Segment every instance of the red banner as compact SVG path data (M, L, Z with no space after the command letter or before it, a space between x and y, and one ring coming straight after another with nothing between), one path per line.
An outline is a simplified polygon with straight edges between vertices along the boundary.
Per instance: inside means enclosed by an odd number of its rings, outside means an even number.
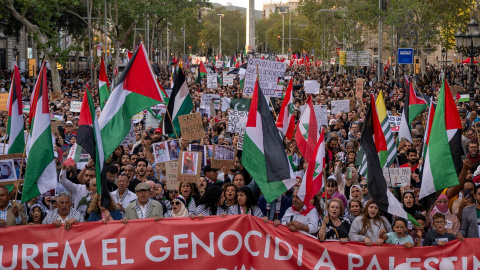
M169 218L156 222L152 220L134 220L125 225L117 221L105 225L100 222L74 224L69 232L62 227L56 230L53 225L21 226L0 229L0 269L64 268L69 269L137 269L141 267L147 269L158 269L162 267L189 269L344 269L392 269L401 263L410 262L412 269L437 269L442 258L447 257L455 263L455 269L480 269L479 253L480 239L467 239L462 242L454 241L443 247L426 247L406 249L402 246L390 245L367 247L362 243L320 242L316 239L299 232L292 233L284 226L275 227L249 215L238 215L225 218L215 217L208 217L203 220L191 220L187 218Z

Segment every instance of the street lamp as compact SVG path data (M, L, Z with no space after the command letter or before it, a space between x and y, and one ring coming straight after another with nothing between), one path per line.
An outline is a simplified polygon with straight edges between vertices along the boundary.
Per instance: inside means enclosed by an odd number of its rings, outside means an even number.
M219 56L223 55L222 54L222 38L221 25L222 17L224 17L224 14L217 14L217 17L218 15L220 20L219 35Z
M465 56L470 58L470 62L469 65L470 69L469 74L469 82L470 86L469 93L469 100L474 102L474 92L473 69L475 66L473 62L473 58L480 55L480 38L479 25L473 17L472 17L470 22L467 25L467 29L464 35L460 29L455 36L456 46L457 51Z
M441 54L443 61L443 69L445 73L446 58L446 50L447 49L443 48L442 47Z
M285 12L281 12L282 14L282 58L284 54L284 34L285 36L284 32L285 28L284 30L284 15L288 12L283 11Z

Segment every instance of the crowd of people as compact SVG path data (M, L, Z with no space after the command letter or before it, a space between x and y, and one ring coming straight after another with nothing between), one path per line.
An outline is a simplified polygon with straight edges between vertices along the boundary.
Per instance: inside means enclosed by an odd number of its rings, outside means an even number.
M51 101L50 107L52 114L62 114L64 125L54 132L58 179L57 189L49 194L44 194L23 204L12 199L21 199L21 185L18 181L10 192L6 187L0 187L0 226L52 224L70 230L75 222L102 222L106 224L113 220L120 220L126 224L129 220L152 218L156 221L172 217L188 217L202 220L205 216L250 215L273 222L273 226L286 225L290 231L299 231L316 236L321 241L334 239L344 243L351 241L363 242L368 246L386 243L401 245L407 248L420 246L445 245L448 241L470 237L478 238L480 229L480 157L478 145L478 134L475 124L480 118L478 82L475 82L475 101L457 104L463 128L462 148L465 152L462 169L459 174L459 184L432 195L429 200L419 200L424 136L427 112L420 114L411 125L413 141L398 141L396 132L397 156L394 167L411 167L412 179L408 186L391 188L407 212L413 216L420 226L381 211L370 194L367 179L359 173L357 156L363 123L370 103L370 92L376 97L381 89L384 93L386 108L395 116L401 115L405 99L405 82L402 75L395 79L388 72L378 81L375 67L364 67L358 73L365 81L363 96L350 111L336 114L329 114L326 129L326 161L324 186L309 203L315 207L308 207L297 195L307 164L293 141L283 138L285 152L297 177L297 184L269 204L248 172L242 165L242 150L236 152L234 167L215 169L207 159L197 183L180 182L178 187L166 189L166 164L155 162L152 144L173 139L164 134L161 123L157 126L145 126L145 119L135 125L136 143L120 145L106 161L105 165L111 204L103 208L101 195L97 193L96 176L93 159L82 165L63 165L69 148L76 143L79 113L70 111L71 101L80 101L90 77L89 71L61 71L62 97ZM355 97L355 76L351 74L339 74L332 68L293 65L287 67L286 74L293 80L295 104L294 109L295 121L299 120L307 98L303 85L304 80L317 80L320 84L320 93L311 97L315 105L326 105L329 113L331 101ZM227 132L230 109L222 111L220 106L214 115L202 118L206 135L202 140L188 141L182 138L170 144L178 156L178 150L188 150L190 144L209 145L237 145L241 134ZM425 98L436 101L442 78L446 78L449 84L467 87L468 66L450 65L443 70L439 66L427 65L427 74L415 78L416 91ZM208 89L205 78L199 84L190 68L184 68L195 112L201 107L201 94L218 94L223 97L244 98L238 77L232 85ZM170 88L170 67L156 66L158 81L166 89ZM29 102L35 80L22 73L22 89L24 101ZM0 71L0 88L8 90L9 74ZM7 116L3 111L0 130L3 142L7 137L5 128ZM272 99L273 109L279 114L282 99ZM98 96L98 87L93 86L94 96ZM24 126L28 130L28 120Z

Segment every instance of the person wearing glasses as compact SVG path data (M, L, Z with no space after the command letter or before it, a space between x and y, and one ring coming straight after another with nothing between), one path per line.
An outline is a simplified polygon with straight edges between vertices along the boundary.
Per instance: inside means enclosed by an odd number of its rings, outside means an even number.
M126 173L121 173L117 178L116 182L115 182L118 188L118 189L110 193L119 211L122 212L122 216L125 212L125 210L130 203L131 202L136 200L137 199L137 195L129 190L128 191L129 182L130 184L129 177Z
M125 211L125 216L122 220L123 224L128 224L128 220L141 219L154 218L158 222L163 216L163 208L160 203L154 200L150 199L150 186L146 183L143 182L138 184L135 188L135 192L137 196L137 200L130 203L127 207Z
M164 216L165 218L172 217L188 217L189 214L187 209L185 205L185 199L182 195L178 195L173 199L172 204L172 209L167 212Z
M367 180L362 180L360 183L360 187L362 192L363 198L362 200L364 205L366 204L366 202L372 198L370 193L369 192L368 187Z
M445 226L445 217L442 213L438 212L433 215L433 227L435 228L427 232L424 239L423 246L444 246L447 242L452 241L458 238L461 241L463 241L463 236L459 233L456 238L454 235L447 232Z

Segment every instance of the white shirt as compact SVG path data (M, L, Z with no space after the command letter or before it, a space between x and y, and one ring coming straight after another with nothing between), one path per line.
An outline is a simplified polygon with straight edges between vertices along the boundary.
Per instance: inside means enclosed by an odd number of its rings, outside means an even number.
M124 193L125 197L121 203L123 208L126 209L130 202L131 202L137 199L137 195L127 189ZM119 198L123 197L118 194L118 189L110 193L114 200L116 205L118 203L117 198L117 194ZM125 193L127 194L126 196L125 194Z
M90 193L87 189L85 185L72 183L71 181L67 179L66 174L66 170L61 170L60 175L60 184L64 186L71 194L72 196L72 200L73 204L72 208L76 209L78 206L79 201Z
M314 208L305 216L295 211L290 207L286 211L281 221L282 224L285 225L290 222L294 221L298 221L303 224L308 226L309 230L308 232L311 234L316 233L318 230L318 213L316 209L317 208ZM305 205L302 210L306 209Z

